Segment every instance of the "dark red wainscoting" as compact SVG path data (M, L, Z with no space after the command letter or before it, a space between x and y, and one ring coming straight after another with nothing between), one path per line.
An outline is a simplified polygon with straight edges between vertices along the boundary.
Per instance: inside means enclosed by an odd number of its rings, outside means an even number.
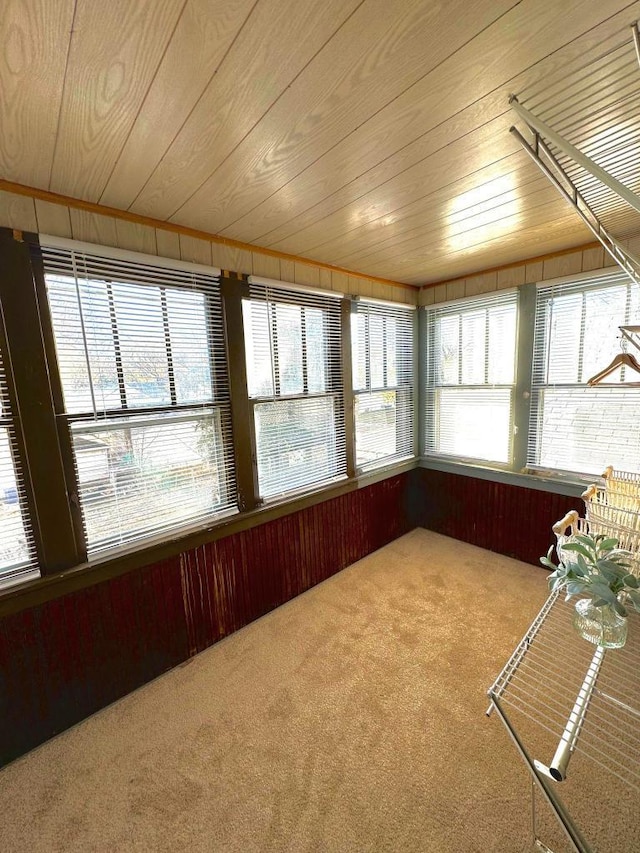
M395 477L135 571L0 620L0 764L9 761L174 666L411 529L419 522L409 509L417 507L414 472Z
M417 525L535 564L551 542L550 525L572 508L581 508L579 500L484 480L418 469L273 521L0 620L0 763L6 763L354 562Z
M585 504L579 499L513 485L419 468L415 473L418 478L418 485L412 484L419 503L420 525L443 534L539 566L539 558L555 540L550 527L572 509L582 512Z

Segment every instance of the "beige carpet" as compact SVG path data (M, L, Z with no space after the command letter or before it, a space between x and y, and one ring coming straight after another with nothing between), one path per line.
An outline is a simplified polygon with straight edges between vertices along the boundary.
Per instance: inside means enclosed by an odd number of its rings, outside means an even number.
M49 851L271 851L452 851L497 851L516 853L529 849L528 779L499 719L485 717L487 689L547 596L544 571L423 530L417 529L0 771L0 850L4 853Z

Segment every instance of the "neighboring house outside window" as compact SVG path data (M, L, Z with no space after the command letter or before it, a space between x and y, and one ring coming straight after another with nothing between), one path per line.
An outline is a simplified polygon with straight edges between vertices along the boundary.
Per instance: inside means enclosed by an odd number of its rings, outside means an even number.
M321 486L346 476L346 455L341 348L341 321L340 300L324 293L254 283L250 285L250 298L243 300L243 311L249 400L252 408L259 496L263 499L270 499Z
M353 387L355 398L356 465L361 470L414 456L414 348L416 311L408 307L358 299L352 317L352 347Z
M528 461L530 468L586 474L600 474L608 464L626 471L640 471L640 387L632 387L632 383L640 384L640 374L629 368L618 369L597 386L587 387L588 380L609 365L621 348L619 326L640 323L640 288L619 270L538 287L537 295ZM629 343L629 352L640 358L640 353Z
M166 532L236 508L233 460L230 438L230 405L218 278L213 273L123 260L116 255L100 256L53 246L43 248L45 277L64 401L63 415L71 432L78 491L89 554Z

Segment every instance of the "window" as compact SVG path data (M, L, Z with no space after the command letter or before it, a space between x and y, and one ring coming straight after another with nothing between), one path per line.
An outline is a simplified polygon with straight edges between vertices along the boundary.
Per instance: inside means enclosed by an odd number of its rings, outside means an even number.
M31 527L27 515L27 502L24 484L18 459L16 424L12 414L9 395L8 368L2 350L4 342L0 333L0 588L36 575L34 545Z
M352 343L353 385L355 400L356 466L363 469L414 455L414 407L413 370L414 350L413 346L415 311L410 308L373 302L357 301L352 316Z
M424 409L425 425L425 453L504 464L511 461L517 318L517 293L512 291L432 308L425 311L425 338L423 342L425 389Z
M605 275L539 287L537 294L532 389L532 405L529 435L528 462L531 467L599 475L608 464L626 470L640 470L640 388L625 387L625 383L638 382L640 378L633 370L618 369L604 384L587 388L588 379L608 366L620 349L620 333L617 326L637 323L640 316L640 289L621 272L611 272Z
M253 415L259 495L263 499L281 496L346 476L345 432L341 364L341 315L339 299L324 294L251 283L248 299L243 300L243 311L248 390Z
M236 509L236 500L230 426L230 407L219 283L211 270L193 265L161 266L156 258L132 261L125 253L92 254L81 252L61 240L43 248L45 277L63 396L59 413L70 429L77 485L89 555Z

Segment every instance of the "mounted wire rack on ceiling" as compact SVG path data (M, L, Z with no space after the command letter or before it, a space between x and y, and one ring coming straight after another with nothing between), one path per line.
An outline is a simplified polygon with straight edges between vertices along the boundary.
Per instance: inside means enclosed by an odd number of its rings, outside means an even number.
M640 232L640 74L640 35L636 21L632 26L632 40L627 29L603 44L599 51L587 52L583 62L563 70L563 77L542 82L546 86L509 97L511 109L527 124L533 138L529 143L516 127L510 128L527 154L569 203L612 258L634 282L640 285L640 261L621 241Z

